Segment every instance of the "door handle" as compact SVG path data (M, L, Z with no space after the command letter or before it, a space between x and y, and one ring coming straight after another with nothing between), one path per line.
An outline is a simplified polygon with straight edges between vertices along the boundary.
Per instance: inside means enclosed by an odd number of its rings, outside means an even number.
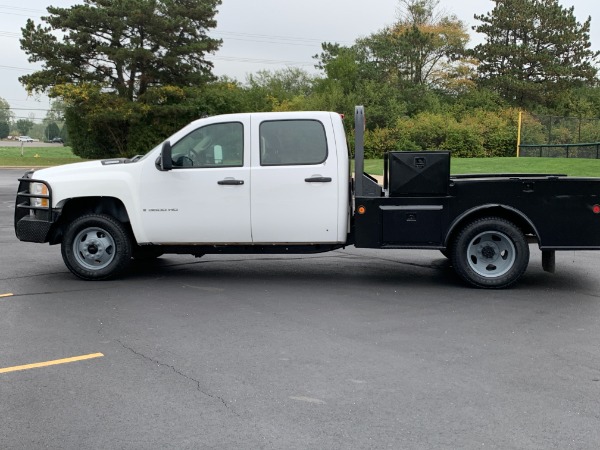
M331 182L332 180L332 178L330 177L314 176L313 177L305 178L305 182L313 183L316 182L320 183Z
M225 179L217 182L220 185L243 185L244 183L244 181L242 180L230 179Z

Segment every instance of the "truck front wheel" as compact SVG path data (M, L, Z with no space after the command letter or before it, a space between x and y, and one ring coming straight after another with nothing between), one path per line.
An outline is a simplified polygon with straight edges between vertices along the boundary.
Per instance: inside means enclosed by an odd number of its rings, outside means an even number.
M452 260L454 268L458 275L471 285L484 288L505 288L516 282L523 274L528 266L529 258L529 248L526 240L521 230L512 223L504 219L495 217L490 217L477 220L469 224L457 235L452 248Z
M122 223L110 216L101 214L89 214L78 218L69 224L65 231L61 247L61 252L65 263L71 272L80 278L87 280L102 280L116 276L126 269L130 262L132 254L132 247L128 232Z

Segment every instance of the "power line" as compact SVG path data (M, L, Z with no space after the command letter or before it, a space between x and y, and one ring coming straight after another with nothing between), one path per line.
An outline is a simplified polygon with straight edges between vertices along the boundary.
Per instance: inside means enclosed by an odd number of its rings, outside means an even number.
M321 39L309 38L305 38L289 36L271 35L248 33L233 32L225 31L220 31L216 30L213 34L218 35L239 37L240 38L253 38L273 40L287 41L292 42L300 42L308 44L320 44L326 41L332 42L348 43L334 40Z
M324 39L306 38L294 36L287 36L249 33L245 33L215 30L215 31L209 34L231 40L240 40L263 43L274 44L293 45L310 46L324 42L337 42L343 44L348 44L348 42ZM0 36L9 37L22 37L19 33L4 31L0 31Z
M261 44L280 45L295 46L314 47L318 44L319 45L326 41L306 40L299 38L280 38L275 36L271 38L267 37L268 36L263 37L260 35L253 35L257 37L252 39L252 35L248 34L246 38L244 34L233 34L238 37L233 37L223 36L225 42L230 41L237 41L261 43ZM20 33L4 31L0 31L0 37L19 39L23 36ZM215 33L217 38L224 33Z
M335 40L319 39L302 37L290 36L273 35L250 33L245 33L216 30L212 33L219 36L233 36L233 38L238 37L237 41L241 38L254 38L266 40L272 42L272 40L282 41L286 41L293 43L301 42L306 44L311 43L321 43L327 41L339 42ZM47 14L47 11L38 9L20 7L4 4L0 4L0 8L21 12L43 14ZM11 13L5 12L6 14L25 15L12 12ZM264 41L256 41L260 43Z
M210 60L215 60L235 62L245 63L268 64L281 64L301 66L311 66L315 64L314 62L302 61L295 61L285 60L271 59L253 58L230 56L213 56L211 55L206 58ZM28 69L20 67L0 65L0 69L15 70L30 72L37 70L38 69Z
M23 108L7 107L9 108L4 107L0 107L0 110L16 110L35 111L46 111L46 112L50 111L55 112L59 112L59 110L51 109L30 108Z
M23 103L23 102L27 103L33 101L34 101L39 104L40 103L41 103L40 101L28 99L27 98L23 100L24 99L14 99L4 98L5 100L15 102L19 102ZM34 97L32 96L27 96L32 98Z
M270 59L248 58L244 57L224 56L213 56L208 58L211 60L215 60L237 62L247 63L270 64L277 64L298 65L303 66L314 65L314 62L298 61L291 61Z
M11 66L0 65L0 69L17 70L31 72L37 69L31 69L23 68L19 67Z
M271 41L255 39L241 38L230 37L226 39L228 40L226 41L234 41L253 42L265 44L283 45L294 46L314 47L316 45L312 44L308 44L288 42L283 42Z
M268 40L287 41L291 43L297 42L308 43L319 43L326 41L331 41L338 42L333 40L309 38L292 36L270 35L265 34L247 33L215 30L212 34L226 36L231 36L241 38L256 38L264 40ZM18 7L4 4L0 4L0 8L14 11L30 13L47 14L47 11L38 9ZM24 15L26 14L19 14L12 12L5 12L5 14Z
M21 37L21 34L15 32L1 31L0 32L0 37L19 38Z
M23 17L32 18L32 16L29 14L22 14L10 12L4 12L1 14L6 15L11 15ZM38 18L40 18L40 16L33 16L33 17Z
M29 12L45 12L38 9L26 8L13 6L11 5L0 4L0 8L4 8L13 10Z

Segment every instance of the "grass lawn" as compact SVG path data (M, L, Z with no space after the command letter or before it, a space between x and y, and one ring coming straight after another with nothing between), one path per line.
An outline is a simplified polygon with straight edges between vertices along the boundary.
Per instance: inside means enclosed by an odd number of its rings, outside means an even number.
M0 166L11 167L45 167L70 163L83 161L82 159L72 154L71 148L63 146L34 147L23 145L23 156L21 156L21 147L4 147L0 146Z
M564 174L572 176L591 177L600 177L600 160L592 159L578 159L525 157L521 158L508 157L504 158L452 158L451 163L451 174L478 173L535 173ZM71 148L62 146L42 147L31 147L23 146L24 156L22 156L20 147L0 147L0 166L45 167L82 161L84 160L72 154ZM365 160L365 171L375 175L383 175L383 160Z
M600 177L600 160L592 159L581 159L522 157L523 158L507 157L502 158L452 158L451 163L451 174L488 173L533 173L564 174L572 176L587 177ZM383 160L365 160L365 172L378 175L383 175Z

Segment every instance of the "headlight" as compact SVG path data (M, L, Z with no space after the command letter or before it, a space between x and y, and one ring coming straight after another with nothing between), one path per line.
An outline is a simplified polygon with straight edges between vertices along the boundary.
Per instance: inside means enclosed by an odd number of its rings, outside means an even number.
M48 193L48 188L45 184L41 183L30 183L30 194L37 195L48 196L49 192ZM30 201L31 206L49 208L49 203L48 198L31 197Z

